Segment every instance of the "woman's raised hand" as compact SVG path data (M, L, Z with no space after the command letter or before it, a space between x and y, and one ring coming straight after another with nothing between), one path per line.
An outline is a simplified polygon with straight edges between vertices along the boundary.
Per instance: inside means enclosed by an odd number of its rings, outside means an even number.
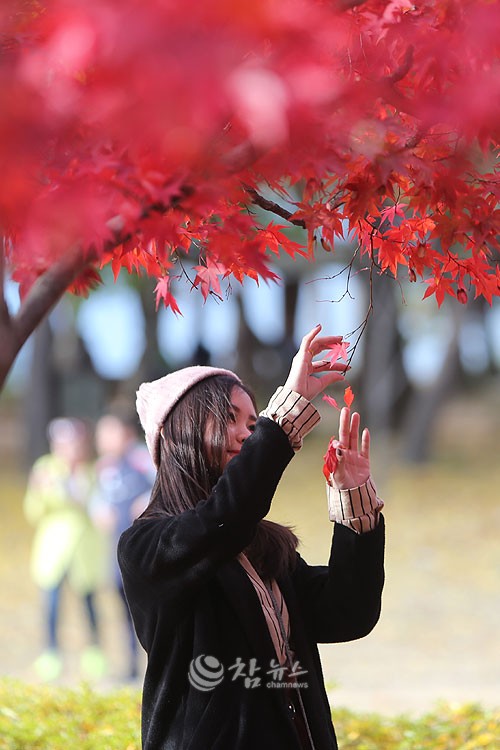
M319 324L304 336L297 352L292 361L290 372L285 383L285 387L296 392L310 401L332 384L344 379L344 373L348 368L346 364L334 363L326 359L312 360L316 357L333 346L342 342L342 336L330 336L318 337L322 327Z
M350 413L349 407L343 407L340 414L339 440L332 443L335 450L336 463L333 473L333 480L338 489L352 489L358 487L366 482L370 475L370 434L368 428L363 429L360 446L359 441L360 415L356 412Z

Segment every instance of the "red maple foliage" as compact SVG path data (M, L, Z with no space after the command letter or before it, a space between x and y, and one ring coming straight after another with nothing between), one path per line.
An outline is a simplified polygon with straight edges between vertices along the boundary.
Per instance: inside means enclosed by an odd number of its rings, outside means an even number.
M176 310L168 278L195 255L192 283L205 296L218 293L221 277L272 279L271 259L281 248L293 258L335 249L335 241L349 233L356 251L378 271L426 281L425 296L435 295L438 305L450 294L464 304L470 295L491 299L499 293L500 184L497 163L500 129L500 6L490 0L259 0L249 3L215 0L187 4L163 0L3 0L0 9L0 224L5 238L3 264L21 284L24 305L12 320L1 297L3 348L2 378L23 341L68 287L83 294L96 283L102 266L157 277L156 298ZM286 236L283 219L304 227L309 237L303 248ZM275 215L266 227L259 223L252 208L258 205Z

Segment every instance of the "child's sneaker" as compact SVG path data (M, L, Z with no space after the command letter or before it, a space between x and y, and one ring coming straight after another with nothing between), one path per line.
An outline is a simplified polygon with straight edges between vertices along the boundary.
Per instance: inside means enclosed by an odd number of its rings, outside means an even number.
M99 646L94 645L86 648L81 655L80 662L81 670L84 676L89 679L100 679L106 674L106 659L102 650Z
M60 676L62 669L62 660L60 655L56 650L50 649L45 651L38 657L34 663L34 668L39 678L45 682L50 682L56 679Z

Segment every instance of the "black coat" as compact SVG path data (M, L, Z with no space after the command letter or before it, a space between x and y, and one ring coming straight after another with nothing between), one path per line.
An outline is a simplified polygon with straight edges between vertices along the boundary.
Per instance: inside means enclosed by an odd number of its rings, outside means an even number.
M118 556L125 590L140 641L149 656L142 701L143 750L298 750L299 746L286 706L283 689L267 687L273 676L267 673L276 658L268 628L252 584L235 557L250 543L257 523L268 513L277 484L293 453L282 429L270 419L259 418L254 433L246 440L240 454L231 460L209 498L191 510L175 517L139 520L120 537ZM356 640L370 632L379 618L383 583L384 525L382 517L375 531L360 535L341 525L336 525L328 566L310 566L297 554L296 569L278 581L289 611L292 648L303 672L296 681L308 684L301 691L316 750L334 750L337 746L316 643ZM202 690L187 676L193 660L199 656L206 666L222 664L223 679L215 688ZM243 675L237 676L236 663L249 667L253 662L256 681L246 684Z

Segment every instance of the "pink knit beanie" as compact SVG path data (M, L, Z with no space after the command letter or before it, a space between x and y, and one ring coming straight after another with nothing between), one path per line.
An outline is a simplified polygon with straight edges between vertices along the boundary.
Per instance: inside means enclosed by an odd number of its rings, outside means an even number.
M229 375L241 383L240 378L234 373L228 370L206 366L191 366L173 372L159 379L141 384L137 392L136 407L145 435L147 446L154 463L158 468L160 455L159 447L160 431L167 416L183 395L195 384L207 378L217 375Z

